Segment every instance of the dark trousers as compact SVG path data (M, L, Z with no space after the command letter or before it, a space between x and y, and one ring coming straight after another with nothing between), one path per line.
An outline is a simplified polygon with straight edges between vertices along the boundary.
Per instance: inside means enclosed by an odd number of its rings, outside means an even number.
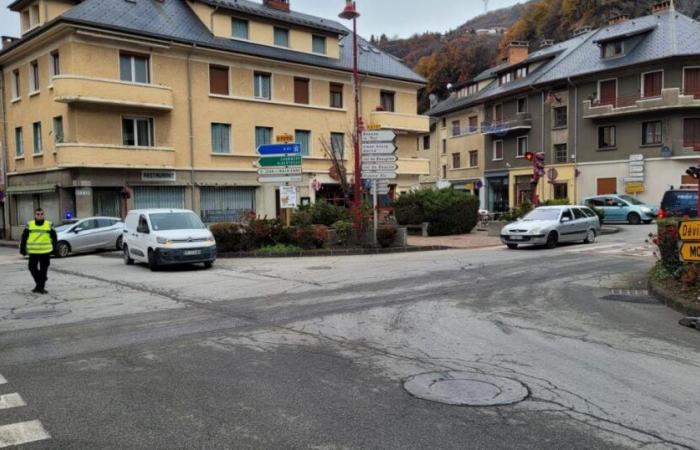
M50 264L50 254L41 255L31 254L29 256L29 270L35 282L37 290L43 290L48 279L47 275Z

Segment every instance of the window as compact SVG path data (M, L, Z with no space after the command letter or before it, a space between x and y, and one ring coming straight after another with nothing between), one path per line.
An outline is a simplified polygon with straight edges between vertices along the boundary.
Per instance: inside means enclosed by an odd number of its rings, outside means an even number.
M508 73L501 74L499 78L499 84L501 85L506 84L511 82L512 80L513 73L511 72L506 72Z
M616 126L604 126L598 128L598 148L601 149L614 148L616 145Z
M312 52L320 54L326 54L327 51L326 46L326 37L317 35L312 35Z
M495 161L502 160L503 158L503 142L502 140L498 140L493 142L493 160Z
M429 135L427 135L423 137L423 150L429 150L431 146L431 136Z
M442 179L446 179L447 177L447 167L446 165L442 165Z
M601 49L603 58L609 58L621 55L623 52L623 45L622 41L617 41L613 42L609 42L602 45Z
M61 115L53 118L53 133L54 143L63 143L64 141L63 119Z
M229 71L228 67L211 65L209 67L209 73L210 93L212 94L223 95L228 96L230 92L229 87Z
M383 110L389 112L394 112L395 102L395 93L387 91L381 91L380 96L380 104Z
M268 73L255 72L254 77L254 96L259 99L271 100L271 75Z
M22 127L18 127L16 128L15 129L15 135L16 157L21 157L24 155L23 142L23 134Z
M684 120L684 147L690 147L694 149L700 149L700 118L692 118Z
M603 106L608 105L617 106L617 79L611 79L609 80L604 80L599 82L599 90L598 97L599 105Z
M478 166L478 150L474 150L469 152L469 166L473 168Z
M469 119L469 131L470 133L474 133L478 132L478 116L470 116Z
M442 118L442 128L446 128L447 126L447 120L446 118Z
M150 83L149 62L149 57L147 56L124 53L120 53L120 78L122 81L138 83Z
M447 141L448 140L444 139L442 141L442 153L445 154L446 154L447 148Z
M122 121L123 144L126 146L131 146L150 147L154 146L154 126L152 118L146 118L124 117Z
M245 40L249 39L249 21L235 18L232 18L232 37L240 39L245 39Z
M309 104L309 80L301 78L294 78L294 102L298 104Z
M642 74L642 97L644 98L657 97L661 96L661 92L663 87L663 71L656 71Z
M227 154L231 153L231 128L230 124L216 123L211 123L212 153L219 154Z
M522 136L517 138L516 147L516 157L519 158L524 158L524 157L528 150L528 137L526 136Z
M39 72L38 61L35 60L30 63L30 93L39 91L40 87Z
M568 111L566 106L559 107L553 107L553 128L563 128L567 127L567 120L568 122L567 115Z
M343 84L330 83L330 106L333 108L343 108Z
M524 97L522 98L517 99L517 113L526 113L527 111L527 98Z
M33 151L35 155L41 154L43 150L42 133L41 122L34 122L33 125Z
M52 77L60 75L61 71L60 70L60 56L58 51L55 51L50 54L50 76Z
M255 127L255 144L257 148L263 145L268 145L272 143L272 137L273 129L269 127Z
M19 99L21 96L21 92L20 75L19 70L15 69L12 73L12 85L13 99Z
M458 120L452 122L452 136L459 136L461 133L461 128L460 121Z
M652 121L650 122L642 122L642 145L653 145L662 143L662 121Z
M585 219L587 218L586 214L578 208L574 208L572 209L576 220Z
M452 156L452 163L453 169L456 169L461 167L461 160L460 153L453 153Z
M497 104L499 105L494 105L493 110L493 121L498 122L504 121L503 120L503 108L502 104Z
M284 28L274 27L274 43L276 46L289 47L289 30Z
M700 98L700 67L691 67L689 68L684 68L683 77L683 93L686 95L692 95L696 98Z
M518 79L526 78L528 74L528 66L517 68L515 74L515 78Z
M345 142L345 133L331 133L331 147L333 152L338 158L342 159L344 158Z
M597 190L596 188L597 195L604 195L615 194L617 191L617 178L599 178L596 180Z
M557 144L553 146L554 150L554 162L557 164L563 164L567 163L568 157L568 153L567 144Z
M301 152L302 156L311 156L311 131L305 130L295 130L295 142L301 146Z

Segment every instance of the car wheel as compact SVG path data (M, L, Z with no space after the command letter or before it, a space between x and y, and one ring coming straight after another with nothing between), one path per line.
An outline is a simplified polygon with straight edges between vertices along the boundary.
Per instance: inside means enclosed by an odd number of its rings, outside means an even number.
M148 253L148 262L150 270L154 272L158 270L158 259L156 254L153 250L149 250Z
M558 236L556 232L550 232L547 238L546 244L546 248L551 249L553 249L557 247L558 243Z
M204 264L204 268L207 269L211 269L213 266L213 262L209 261L210 262L205 262Z
M591 244L595 243L597 235L596 234L595 230L591 229L587 232L584 242L586 244Z
M129 252L128 246L127 245L123 245L123 256L125 265L132 265L134 264L134 260L130 257Z
M57 245L56 253L58 257L63 258L64 258L70 255L71 251L70 245L66 242L61 241Z
M641 222L641 217L636 213L630 213L628 216L628 220L629 224L634 225L639 225Z
M116 242L116 250L121 250L123 246L123 236L119 236Z

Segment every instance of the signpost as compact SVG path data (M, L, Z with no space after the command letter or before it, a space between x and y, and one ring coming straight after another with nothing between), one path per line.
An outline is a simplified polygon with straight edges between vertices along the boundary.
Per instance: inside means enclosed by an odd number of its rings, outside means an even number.
M394 131L390 130L367 130L362 133L362 178L366 180L372 180L373 212L373 234L374 242L377 243L378 215L378 195L385 195L389 193L388 184L387 180L392 180L397 178L398 160L395 154L397 147L395 143L396 135Z
M258 182L263 183L285 184L279 187L280 205L285 212L287 227L291 220L290 210L297 207L297 188L288 184L302 182L302 161L301 146L296 143L292 143L293 137L289 135L281 135L277 137L278 144L269 144L258 146L257 151L259 156L258 165Z

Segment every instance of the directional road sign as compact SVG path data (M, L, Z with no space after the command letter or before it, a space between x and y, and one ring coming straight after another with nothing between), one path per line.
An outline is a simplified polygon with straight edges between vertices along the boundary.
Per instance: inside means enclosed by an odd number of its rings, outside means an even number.
M700 262L700 242L684 242L681 247L680 255L682 260L685 262Z
M372 130L368 131L364 131L362 134L362 143L375 142L391 142L396 139L396 135L393 131L389 130Z
M258 175L265 176L269 175L273 176L282 175L298 175L302 174L302 168L299 166L295 166L291 167L278 167L262 168L258 170Z
M260 167L277 167L302 166L302 159L301 155L283 155L279 156L267 156L259 158L259 163Z
M396 155L366 155L366 154L362 156L362 164L381 163L396 163L397 159Z
M397 148L395 144L391 142L372 142L370 143L363 143L362 148L362 153L366 155L387 155L392 154L396 152Z
M700 220L693 220L689 221L684 221L680 223L679 228L679 237L681 241L700 241Z
M369 180L383 180L396 179L398 175L394 172L362 172L362 178Z
M262 176L258 178L258 182L263 183L295 183L302 182L302 176L298 175L292 175L290 176Z
M396 164L386 163L374 163L370 164L363 164L362 169L363 173L377 172L390 171L394 171L398 168Z
M271 156L275 155L296 154L301 155L301 148L300 144L296 144L272 144L262 145L257 148L258 155L264 155Z

